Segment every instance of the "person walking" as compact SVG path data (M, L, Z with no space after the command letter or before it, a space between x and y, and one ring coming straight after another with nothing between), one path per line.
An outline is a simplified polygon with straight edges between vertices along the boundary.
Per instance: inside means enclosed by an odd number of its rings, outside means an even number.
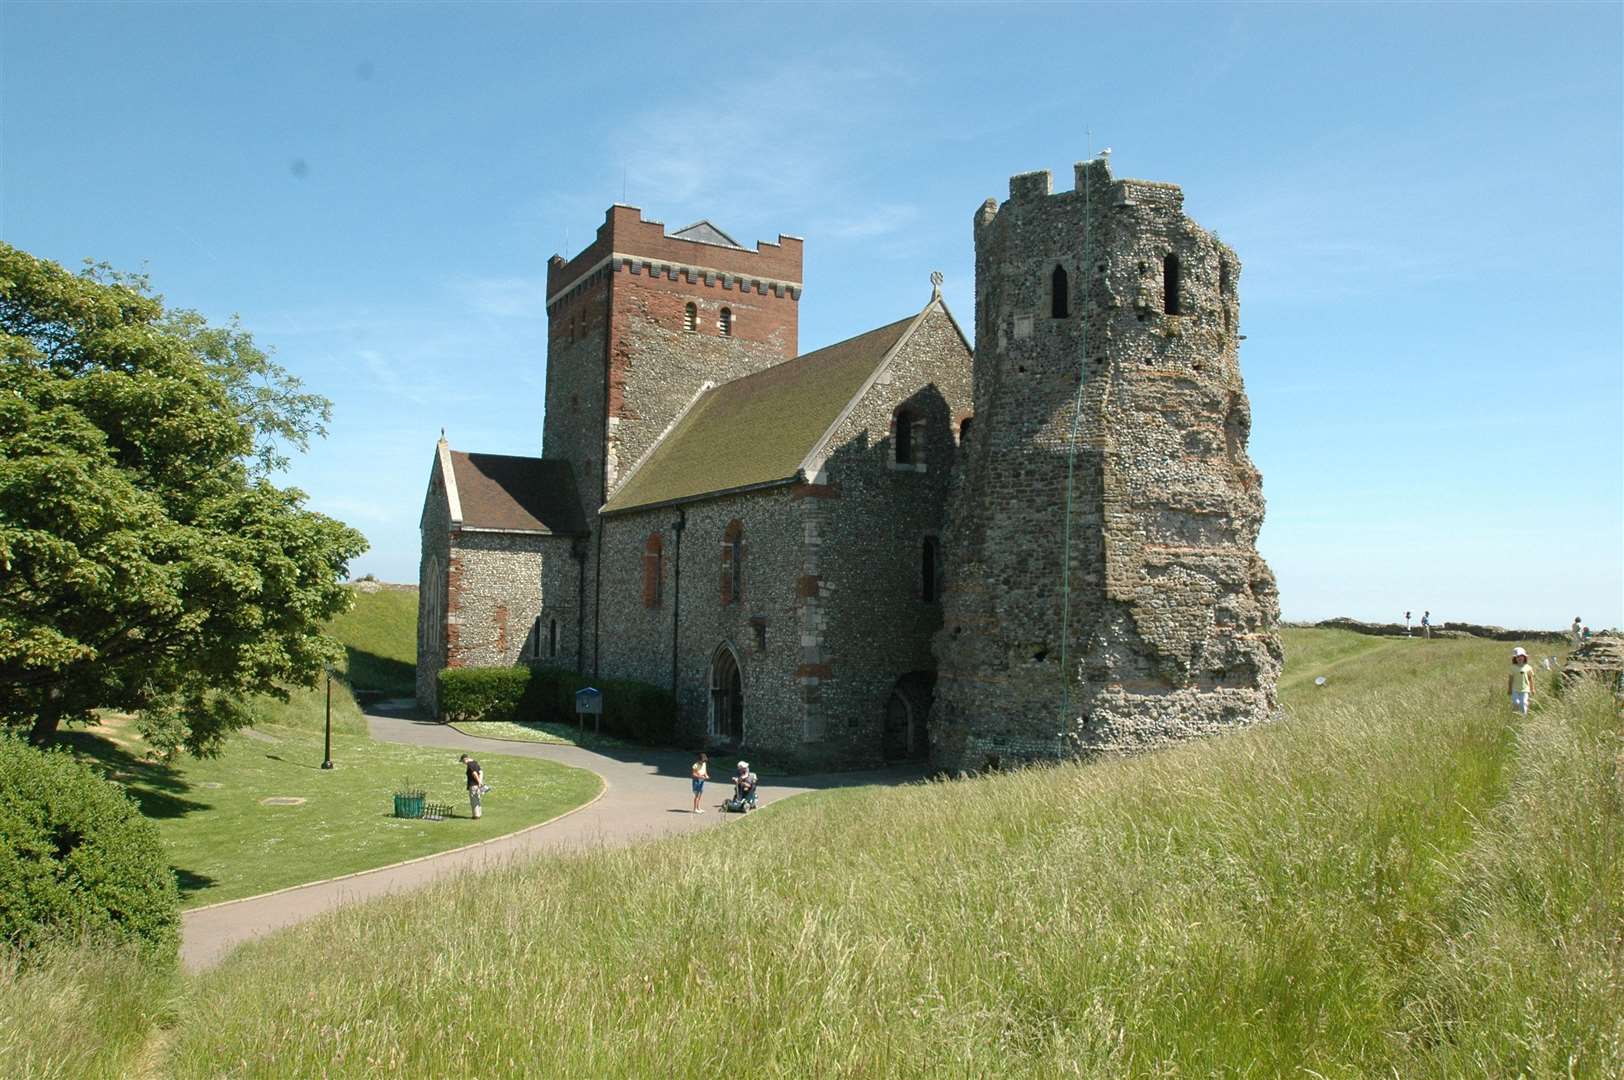
M1571 629L1571 635L1572 645L1576 647L1581 643L1582 637L1582 622L1580 616L1575 616Z
M482 768L479 762L464 753L458 760L465 766L467 786L472 816L476 820L482 817L482 796L484 785Z
M1424 611L1420 624L1423 631L1423 637L1430 640L1431 634L1430 611Z
M1534 687L1533 669L1523 648L1518 647L1513 650L1512 661L1512 670L1508 680L1508 692L1513 710L1523 715L1527 714Z
M708 755L701 752L691 767L691 776L693 799L692 812L696 814L704 812L701 803L705 783L708 779Z

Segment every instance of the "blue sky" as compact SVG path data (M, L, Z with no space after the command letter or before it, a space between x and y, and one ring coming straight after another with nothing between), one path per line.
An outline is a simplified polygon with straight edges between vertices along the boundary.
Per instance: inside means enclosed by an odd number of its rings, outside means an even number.
M354 572L415 581L418 513L439 428L462 450L539 454L545 372L544 262L587 243L610 203L624 199L673 227L707 216L746 243L787 233L807 238L800 346L806 351L913 312L927 300L932 269L966 328L974 317L971 213L1018 172L1050 167L1065 186L1071 162L1111 145L1117 174L1181 183L1189 213L1240 253L1244 373L1269 510L1260 546L1278 574L1287 618L1420 616L1535 626L1624 624L1624 78L1620 5L1001 6L48 5L0 5L0 236L72 267L87 256L147 272L170 301L221 320L235 312L279 361L335 402L333 433L290 469L315 506L360 527L373 544Z

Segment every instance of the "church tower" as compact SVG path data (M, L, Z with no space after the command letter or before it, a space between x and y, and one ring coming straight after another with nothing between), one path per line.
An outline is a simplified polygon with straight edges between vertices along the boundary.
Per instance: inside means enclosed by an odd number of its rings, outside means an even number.
M802 289L802 239L785 235L749 250L706 220L669 234L660 222L644 221L638 207L612 205L592 244L569 260L556 255L549 261L547 291L548 333L543 458L570 462L589 537L568 550L552 550L543 560L544 615L576 624L578 647L558 655L585 673L598 670L602 534L598 511L618 484L705 386L731 380L795 358L798 347L798 304Z
M1264 513L1260 476L1245 452L1251 416L1238 365L1238 261L1231 250L1182 214L1182 191L1172 184L1113 179L1104 159L1077 164L1074 191L1053 194L1047 171L1015 176L1006 203L987 200L975 217L977 336L974 372L975 431L950 508L945 543L949 570L932 729L934 763L956 771L1010 761L1144 747L1258 721L1272 715L1281 660L1275 580L1254 546Z
M549 322L543 457L572 460L588 518L706 382L719 383L792 359L797 354L798 302L801 294L802 240L788 235L749 251L706 220L668 234L661 223L644 221L638 208L615 204L609 209L593 243L568 261L555 254L548 266L547 307Z

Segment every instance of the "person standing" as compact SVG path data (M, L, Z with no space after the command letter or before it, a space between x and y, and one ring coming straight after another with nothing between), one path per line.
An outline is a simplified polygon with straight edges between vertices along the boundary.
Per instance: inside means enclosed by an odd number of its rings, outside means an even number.
M1404 614L1406 637L1411 636L1411 625L1412 613L1408 609Z
M1580 616L1575 616L1571 629L1571 635L1572 645L1576 647L1581 643L1582 637L1582 622Z
M708 779L708 755L701 752L691 767L691 776L693 799L692 813L703 813L701 802L705 783Z
M1527 715L1530 699L1534 689L1534 675L1525 650L1518 646L1512 654L1512 670L1508 680L1508 692L1513 710L1521 714Z
M459 760L465 766L467 786L472 816L476 820L482 817L483 772L480 763L466 754L462 754Z
M1420 624L1423 631L1423 637L1430 640L1431 634L1430 611L1424 611Z

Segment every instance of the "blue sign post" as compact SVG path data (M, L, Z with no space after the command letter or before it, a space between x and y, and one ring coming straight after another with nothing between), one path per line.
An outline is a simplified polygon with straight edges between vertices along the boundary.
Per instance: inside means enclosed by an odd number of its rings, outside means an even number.
M575 695L575 701L578 718L578 725L584 729L584 717L589 714L594 715L595 719L595 731L601 733L601 717L603 709L602 692L596 688L588 687L577 691Z

